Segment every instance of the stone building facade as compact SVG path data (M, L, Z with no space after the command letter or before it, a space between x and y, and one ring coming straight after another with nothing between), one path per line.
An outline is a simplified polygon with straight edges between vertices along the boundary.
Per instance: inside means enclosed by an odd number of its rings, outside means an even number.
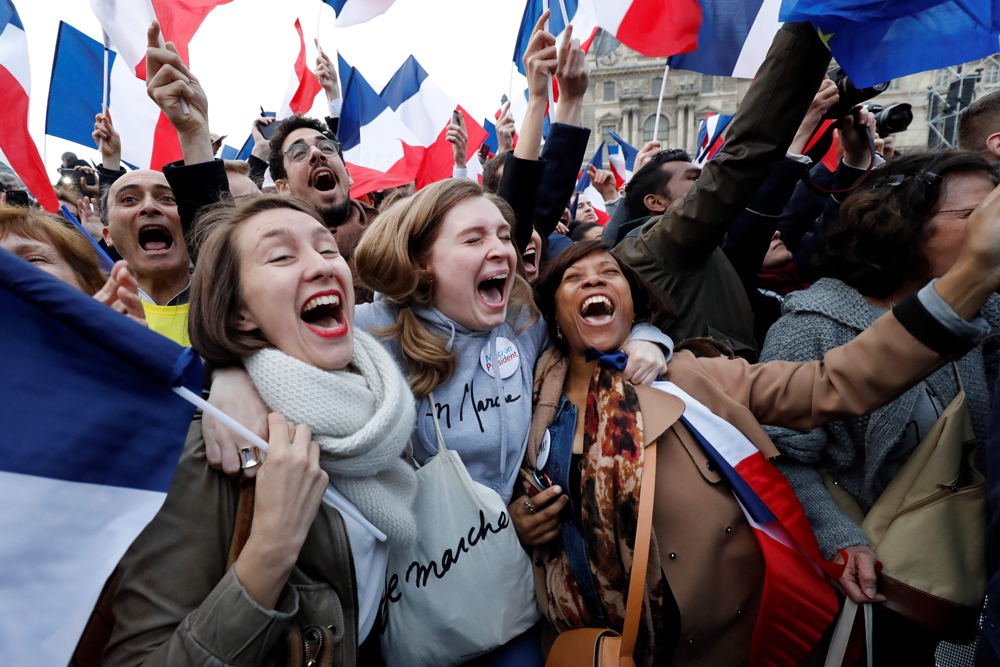
M607 130L614 131L637 149L653 138L658 98L666 62L666 58L648 58L633 51L602 31L598 35L588 56L590 67L590 84L583 111L583 124L593 129L587 155L591 156L603 140L613 145ZM1000 87L1000 59L1000 55L967 64L908 76L893 81L889 89L873 100L884 105L905 102L912 104L914 119L908 130L895 136L896 146L905 151L954 143L955 119L963 104ZM680 70L671 70L667 77L657 137L665 147L686 149L693 157L700 123L710 114L734 114L749 87L751 80L708 75Z

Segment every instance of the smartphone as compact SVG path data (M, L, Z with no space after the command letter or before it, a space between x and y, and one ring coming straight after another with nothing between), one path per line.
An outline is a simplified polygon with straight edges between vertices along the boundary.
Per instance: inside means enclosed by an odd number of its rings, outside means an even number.
M62 176L67 178L75 185L79 185L79 180L82 176L88 185L94 185L96 182L96 178L93 173L85 172L72 168L60 168L59 171Z
M273 137L277 130L278 125L278 121L274 121L269 124L265 125L258 122L258 126L262 135L265 139L269 141Z
M29 199L27 191L19 190L8 190L6 193L6 200L8 205L25 208L29 208Z
M453 113L452 122L453 124L461 126L462 122L462 114L458 110L454 110Z

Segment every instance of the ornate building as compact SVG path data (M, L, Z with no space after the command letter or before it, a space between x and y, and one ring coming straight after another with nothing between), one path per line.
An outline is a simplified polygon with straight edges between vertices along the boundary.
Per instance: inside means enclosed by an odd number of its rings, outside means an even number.
M590 84L583 112L584 125L593 129L587 155L592 155L602 140L614 145L607 131L614 131L637 149L653 138L658 98L666 62L666 58L647 58L622 45L613 36L600 31L589 54ZM896 135L895 145L902 150L954 144L958 113L974 99L1000 87L1000 59L1000 55L964 65L907 76L893 81L889 89L873 100L884 105L905 102L912 104L914 119L908 130ZM750 80L707 75L672 69L667 77L657 137L665 147L684 148L693 156L700 122L710 114L734 114L750 85Z

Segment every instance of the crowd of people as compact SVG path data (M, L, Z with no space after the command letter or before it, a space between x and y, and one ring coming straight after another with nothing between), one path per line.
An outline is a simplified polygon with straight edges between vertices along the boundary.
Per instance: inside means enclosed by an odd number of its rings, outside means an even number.
M93 136L103 160L96 170L66 153L56 194L93 241L66 220L0 197L0 247L202 356L208 402L269 442L266 455L209 413L195 415L166 503L124 556L106 592L113 618L102 639L78 650L77 665L391 665L410 648L393 624L394 582L386 568L437 529L419 510L431 463L453 450L470 478L507 508L489 530L511 528L518 542L503 571L484 569L481 587L443 592L440 599L479 598L487 612L466 622L500 628L498 641L453 656L447 664L530 667L569 663L572 630L602 628L631 637L635 665L821 665L829 649L838 610L855 603L874 611L874 656L880 665L933 665L942 649L964 664L999 665L1000 579L990 578L1000 557L1000 523L990 524L986 501L1000 499L1000 403L994 403L1000 352L1000 93L977 99L959 120L960 149L898 152L875 132L875 117L826 77L831 55L810 24L784 23L727 131L724 147L701 168L682 150L648 142L621 190L610 171L588 170L611 219L602 227L588 198L575 190L591 130L582 125L589 64L570 28L558 44L541 17L524 57L530 95L516 141L509 111L498 122L499 149L477 181L466 176L466 128L454 121L455 175L417 190L412 184L355 197L338 136L339 81L325 53L316 64L332 115L253 121L254 150L247 162L217 160L206 91L154 23L148 32L147 91L177 131L184 158L158 171L122 168L120 138L108 110L96 115ZM802 154L830 110L837 110L839 160L834 171ZM785 547L802 567L778 566L766 523L780 523ZM857 625L844 664L863 659L863 624ZM429 615L425 631L450 636L442 613ZM116 262L109 274L98 263L94 242ZM551 77L558 82L559 104L547 108ZM922 497L919 486L932 470L943 471ZM352 511L323 501L332 488ZM471 531L452 558L476 544Z

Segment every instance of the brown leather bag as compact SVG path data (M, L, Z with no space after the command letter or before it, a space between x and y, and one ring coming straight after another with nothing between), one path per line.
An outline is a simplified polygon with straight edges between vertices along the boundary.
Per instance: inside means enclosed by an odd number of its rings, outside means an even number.
M655 490L656 454L656 439L645 445L642 484L638 512L633 565L626 604L626 617L621 635L609 629L597 628L583 628L563 632L555 640L546 662L546 667L635 667L633 656L641 616L652 531L652 520Z
M291 623L286 631L284 641L276 644L265 658L262 667L332 667L334 650L334 635L327 626L313 625L300 628ZM103 663L103 653L110 640L115 623L112 603L120 583L122 574L119 566L110 576L102 591L70 661L69 667L101 667ZM240 477L240 491L233 535L227 559L227 569L233 565L249 538L254 513L255 483L252 478Z

